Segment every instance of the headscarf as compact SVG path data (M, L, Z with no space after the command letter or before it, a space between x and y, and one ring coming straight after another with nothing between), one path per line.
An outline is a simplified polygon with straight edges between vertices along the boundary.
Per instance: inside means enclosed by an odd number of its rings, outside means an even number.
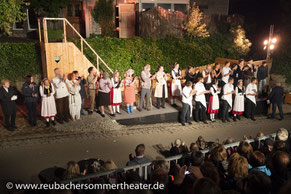
M129 77L133 75L134 74L134 70L132 69L130 69L125 72L127 73L125 73L127 77Z

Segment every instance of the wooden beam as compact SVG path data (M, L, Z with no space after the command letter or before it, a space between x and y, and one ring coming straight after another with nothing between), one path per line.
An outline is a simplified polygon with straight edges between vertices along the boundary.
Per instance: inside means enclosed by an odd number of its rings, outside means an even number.
M63 24L64 38L64 42L67 43L67 39L66 30L66 20L63 20Z
M47 25L46 19L44 17L43 22L43 26L44 38L44 42L47 43L48 43L48 38Z
M40 44L42 42L41 29L41 25L39 17L38 19L38 26L39 38Z

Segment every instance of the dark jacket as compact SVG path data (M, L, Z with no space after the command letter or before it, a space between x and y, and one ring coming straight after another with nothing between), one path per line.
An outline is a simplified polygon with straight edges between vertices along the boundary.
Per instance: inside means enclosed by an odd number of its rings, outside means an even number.
M265 79L268 77L268 69L267 65L266 67L262 65L258 68L257 77L258 81Z
M16 93L14 89L10 87L8 89L8 94L6 91L2 86L0 89L0 100L2 108L3 114L5 115L9 115L16 112L16 105L15 101L12 101L11 99L13 95L16 95Z
M268 97L268 101L269 99L271 103L275 103L278 104L283 103L284 90L283 88L279 86L275 86L272 90Z
M36 102L38 101L38 97L31 96L34 94L38 94L38 87L36 83L34 82L32 82L33 86L32 88L29 87L31 83L30 82L26 82L23 84L22 91L23 95L25 99L25 102L28 103L32 102Z
M85 86L83 85L86 85L86 79L84 79L80 81L80 88L81 86L80 94L82 99L86 99L87 95L86 96Z

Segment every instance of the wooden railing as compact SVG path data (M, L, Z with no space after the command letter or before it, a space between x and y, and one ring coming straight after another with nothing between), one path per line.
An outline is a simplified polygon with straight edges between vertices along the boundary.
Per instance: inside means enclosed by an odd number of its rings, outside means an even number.
M43 18L43 29L44 39L44 43L48 43L48 37L47 22L48 20L53 21L63 21L63 33L64 31L63 38L63 42L67 43L66 26L66 25L70 26L73 31L77 34L80 39L81 44L81 48L80 49L83 55L84 55L84 44L88 46L89 49L93 52L96 57L96 67L99 72L100 68L100 63L102 63L112 74L113 72L112 70L104 61L96 52L90 45L80 34L69 21L65 18ZM40 19L38 19L39 38L40 42L42 41L41 34L41 28Z

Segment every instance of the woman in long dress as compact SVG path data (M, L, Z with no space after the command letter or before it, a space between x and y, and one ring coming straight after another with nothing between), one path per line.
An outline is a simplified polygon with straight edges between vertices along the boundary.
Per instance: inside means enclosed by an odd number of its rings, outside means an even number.
M125 74L125 78L123 82L124 86L124 101L127 105L127 111L129 114L133 112L133 104L135 103L136 99L136 87L137 77L134 78L132 75L134 74L134 70L130 69L128 70L127 70Z
M55 99L54 97L55 91L53 84L49 82L49 81L46 77L42 82L42 83L39 90L41 98L41 115L46 121L46 126L50 127L50 121L51 119L51 124L55 126L56 124L54 119L57 113Z
M80 114L81 106L82 102L80 92L81 88L79 82L80 84L80 80L76 78L75 74L71 73L68 76L68 80L66 80L67 85L69 90L69 106L70 114L72 118L73 121L78 120L80 120Z
M167 75L165 74L163 66L159 66L158 71L156 74L156 78L157 82L156 84L155 93L154 95L157 99L157 108L160 109L160 107L165 108L165 99L168 98L168 93L167 82Z
M120 106L122 103L122 96L120 87L122 86L122 82L120 77L119 74L118 70L115 70L112 78L111 79L113 88L112 86L111 91L111 104L113 109L113 113L121 114L120 111Z
M211 94L210 97L208 107L208 112L210 115L210 120L213 122L215 122L215 113L216 115L219 111L219 96L218 96L220 92L220 89L222 88L218 88L219 81L217 80L219 79L214 79L213 82L213 84L210 89Z
M233 120L236 121L236 119L239 119L240 121L240 115L242 115L244 111L244 91L243 80L238 80L237 87L235 89L235 96L233 109L232 113L234 114Z
M179 64L177 63L175 63L171 72L172 79L170 85L170 91L171 103L173 106L177 106L176 103L176 98L179 98L181 96L182 92L181 81L180 81L182 77L181 72L179 68Z

